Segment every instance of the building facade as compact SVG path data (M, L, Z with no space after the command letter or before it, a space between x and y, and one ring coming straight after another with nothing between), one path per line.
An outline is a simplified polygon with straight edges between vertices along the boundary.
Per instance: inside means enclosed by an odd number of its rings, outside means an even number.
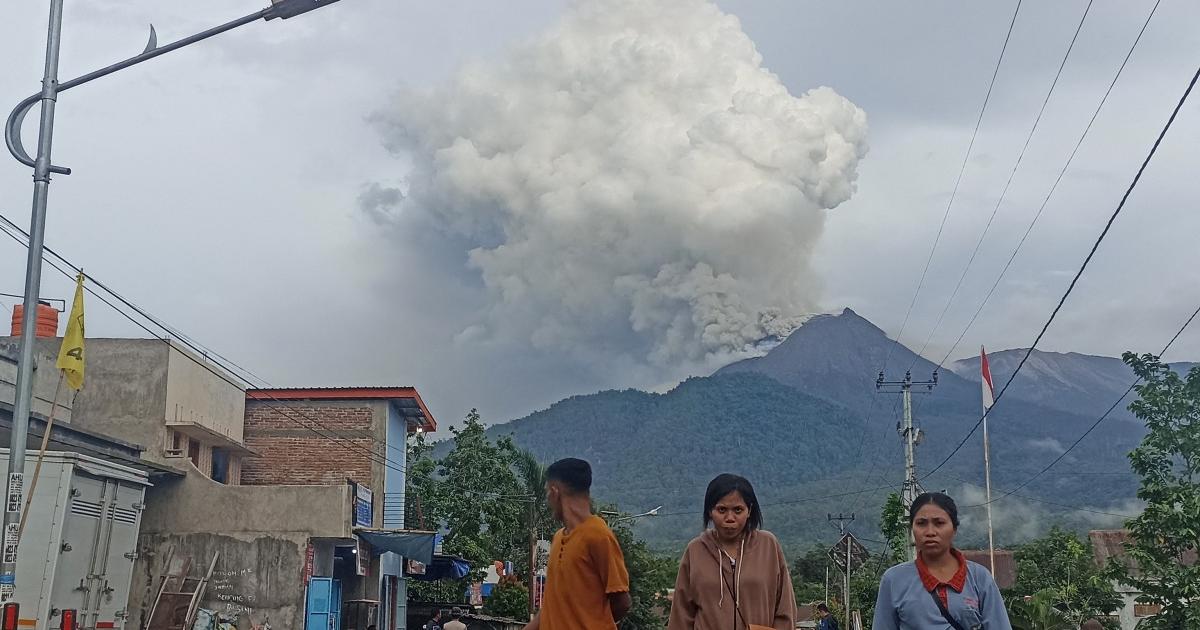
M272 484L300 484L337 485L352 481L356 500L356 526L379 536L403 536L408 437L419 431L435 431L437 425L417 391L411 387L363 387L343 388L258 389L246 391L246 445L258 455L245 463L242 482L247 485ZM374 621L380 630L402 630L406 627L407 585L403 575L402 554L386 550L371 562L365 579L355 579L340 573L339 584L346 602L377 602Z

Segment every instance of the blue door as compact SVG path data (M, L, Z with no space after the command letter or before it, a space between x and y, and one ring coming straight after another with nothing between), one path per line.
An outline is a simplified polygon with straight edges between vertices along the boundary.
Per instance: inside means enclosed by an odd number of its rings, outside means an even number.
M339 580L325 577L312 577L309 582L307 592L305 630L340 630L341 585Z

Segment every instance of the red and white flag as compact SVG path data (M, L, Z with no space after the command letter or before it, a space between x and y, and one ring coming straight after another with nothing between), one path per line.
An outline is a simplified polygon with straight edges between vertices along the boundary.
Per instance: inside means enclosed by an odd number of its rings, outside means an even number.
M986 352L983 346L981 346L982 393L983 406L986 411L994 405L994 392L992 378Z

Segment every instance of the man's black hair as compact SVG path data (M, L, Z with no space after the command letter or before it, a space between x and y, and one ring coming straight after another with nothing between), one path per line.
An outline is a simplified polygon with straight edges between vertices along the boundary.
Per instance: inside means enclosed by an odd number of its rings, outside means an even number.
M546 473L548 481L556 481L562 483L572 494L589 494L592 481L592 471L590 465L584 460L573 458L564 458L550 465L547 469Z
M825 613L829 613L830 611L828 607L825 603L820 603L816 606L818 610Z

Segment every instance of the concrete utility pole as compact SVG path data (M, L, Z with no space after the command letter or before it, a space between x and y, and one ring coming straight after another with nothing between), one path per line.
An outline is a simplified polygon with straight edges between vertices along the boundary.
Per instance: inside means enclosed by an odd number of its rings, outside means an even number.
M49 187L51 174L70 175L71 169L51 164L51 154L55 111L58 95L67 90L213 36L259 20L288 19L332 3L338 0L272 0L271 6L228 23L160 47L152 26L148 44L141 54L63 83L58 83L58 70L64 0L51 0L44 73L41 91L21 101L10 114L4 127L5 141L10 153L21 163L34 169L34 188L26 273L23 319L20 339L8 470L5 485L2 549L0 553L0 601L10 600L14 595L20 525L24 501L24 465L34 374L34 349ZM35 158L29 156L22 143L21 128L26 116L33 107L41 104L39 135Z
M924 432L914 426L912 412L912 390L914 386L927 388L922 393L930 393L938 383L938 373L935 369L932 375L932 379L928 381L914 382L910 371L906 371L904 379L899 381L885 381L884 372L880 372L876 381L876 389L883 393L900 393L903 398L903 421L896 427L905 445L905 478L902 489L901 497L904 508L908 510L922 490L917 479L915 456L915 447L923 441ZM915 559L915 546L910 534L906 541L909 560Z
M850 627L851 610L850 605L851 548L850 540L846 539L846 548L844 578L844 603L846 618L846 628ZM855 520L855 516L853 513L847 517L840 513L835 517L831 514L828 515L828 519L831 523L835 522L843 540L845 539L848 523Z

